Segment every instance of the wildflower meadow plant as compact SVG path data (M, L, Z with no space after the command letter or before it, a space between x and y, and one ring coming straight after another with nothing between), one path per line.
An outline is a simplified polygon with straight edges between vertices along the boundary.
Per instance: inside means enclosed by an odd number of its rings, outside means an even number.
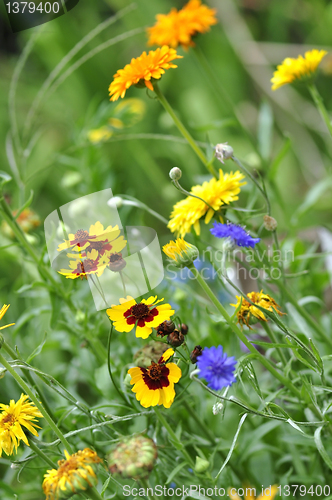
M100 6L85 4L79 24L67 19L66 36L61 20L53 19L54 31L25 33L18 45L28 42L20 55L4 59L9 112L0 129L6 131L0 183L1 287L0 345L0 500L88 498L94 500L128 497L154 500L159 497L255 499L294 498L332 498L332 436L331 197L331 121L327 77L332 73L329 50L303 47L304 56L293 58L292 33L296 32L296 51L303 32L288 25L267 44L264 38L276 23L262 5L254 5L252 27L264 23L259 42L253 43L247 24L248 13L231 0L220 6L191 0L184 5L161 6L160 1L127 6L95 24ZM328 43L330 30L322 3L315 6L315 16L326 28L318 31L309 15L312 5L302 13L318 48ZM272 72L278 53L284 61ZM45 218L45 236L40 223Z

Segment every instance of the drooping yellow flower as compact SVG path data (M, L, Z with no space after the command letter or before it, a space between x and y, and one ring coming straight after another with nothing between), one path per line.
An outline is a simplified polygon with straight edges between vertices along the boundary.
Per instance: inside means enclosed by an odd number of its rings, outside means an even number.
M266 322L268 321L266 317L262 311L253 305L241 296L236 296L237 302L236 304L229 304L237 308L241 303L241 306L237 313L238 322L243 325L244 324L250 328L250 324L254 324L259 320ZM285 315L279 310L279 306L280 307L272 297L267 294L264 294L262 289L260 292L251 292L246 295L252 302L269 311L273 310L280 316Z
M60 269L59 274L63 275L68 279L75 279L80 277L82 281L83 278L87 279L87 275L96 274L98 277L102 275L107 265L109 259L107 254L100 258L97 250L93 249L91 252L87 252L85 260L79 259L69 261L69 265L70 269ZM75 257L75 254L66 254L71 257Z
M191 264L197 258L199 254L198 250L195 246L188 243L182 238L179 238L175 241L171 241L167 244L163 246L163 252L172 260L179 266L185 266Z
M174 349L168 349L161 357L157 363L153 363L147 368L136 367L129 369L128 372L131 376L131 384L134 384L132 391L136 394L136 398L144 408L158 405L162 405L166 408L170 407L174 400L175 394L174 384L178 382L182 374L181 369L174 363L165 363L174 353Z
M96 144L107 141L108 139L112 137L113 133L108 126L103 126L97 129L93 129L88 132L88 138L91 143Z
M147 299L143 299L138 305L135 300L130 296L128 296L124 299L120 299L120 305L114 305L105 311L109 317L114 323L114 328L119 332L129 332L136 326L136 337L146 339L152 332L152 328L156 327L162 322L170 319L174 312L169 304L155 305L165 300L163 299L157 300L157 296L152 296Z
M257 500L274 500L274 499L278 492L278 488L276 485L272 485L270 490L265 494L266 493L260 494L257 498ZM247 500L255 500L254 492L257 490L254 488L248 487L244 487L240 489L244 491L244 499ZM227 492L228 493L228 497L232 500L241 500L241 499L237 493L235 488L229 488Z
M38 436L38 434L35 428L41 428L35 424L36 417L44 417L35 406L33 403L27 402L28 396L21 394L20 398L15 404L15 400L11 400L9 405L0 404L0 457L3 451L8 455L13 454L14 448L16 453L21 440L29 447L29 443L22 426L29 430L33 435Z
M10 306L10 304L8 305L4 304L6 305L3 305L0 311L0 320L2 319ZM7 328L7 327L15 325L15 323L10 324L6 325L0 327L0 330Z
M65 459L58 461L59 468L50 470L44 475L43 490L46 496L46 500L59 500L66 499L91 487L95 486L98 482L96 474L97 466L102 461L94 451L88 448L86 448L71 455L65 450Z
M171 232L175 233L182 238L190 232L192 225L197 235L200 235L200 219L205 215L205 223L208 224L213 216L215 211L218 211L222 205L230 203L238 199L240 188L247 182L241 182L244 177L244 175L238 171L224 174L221 168L219 171L219 179L213 178L209 181L204 182L202 185L197 185L192 188L190 192L205 201L202 201L196 198L189 196L174 205L170 220L167 226Z
M216 24L217 20L215 16L216 10L208 7L199 0L191 0L180 10L173 8L167 15L159 14L156 17L157 21L155 25L147 29L149 37L148 41L148 45L167 45L174 48L180 45L186 50L191 46L195 45L191 38L200 33L204 33L208 31L212 25Z
M171 63L174 59L183 58L177 54L175 50L165 45L153 51L149 51L148 55L144 50L141 56L132 59L130 63L126 65L123 69L118 70L109 88L110 98L111 101L116 101L119 97L123 98L127 90L130 86L138 84L146 87L153 91L153 85L151 81L152 79L159 80L164 73L166 69L174 68L178 67L175 64Z
M320 50L314 49L305 53L305 56L299 55L297 59L293 58L285 58L281 65L277 66L277 70L275 71L271 80L272 86L272 90L275 90L282 86L293 82L297 80L300 81L304 81L312 78L318 67L322 59L327 53L325 50Z
M111 225L104 229L103 223L102 225L98 220L96 223L91 225L88 231L81 229L77 230L75 234L69 234L68 239L59 245L57 250L60 251L67 249L76 251L80 253L84 250L90 251L97 248L99 250L102 242L103 245L109 244L118 238L120 234L120 230L117 224L115 227L111 226ZM117 248L114 248L114 251L119 251L123 249L125 245L120 248L119 249L117 244ZM118 244L120 239L123 243L123 237L119 237Z

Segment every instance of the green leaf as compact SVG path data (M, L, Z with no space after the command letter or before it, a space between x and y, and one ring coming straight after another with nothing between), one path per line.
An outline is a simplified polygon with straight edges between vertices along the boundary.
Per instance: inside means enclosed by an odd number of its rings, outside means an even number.
M236 432L234 436L232 444L228 454L225 460L215 478L216 480L220 475L222 471L223 471L230 459L235 448L237 441L238 436L246 418L248 414L246 412L242 417L238 425L237 431Z
M44 337L42 341L30 355L27 359L26 362L29 364L36 356L40 354L47 339L47 332L45 332Z
M25 203L18 211L15 215L15 219L17 219L19 216L24 210L30 206L33 200L34 192L32 189L30 192L30 195L28 199Z
M327 178L323 179L317 183L310 189L305 197L304 201L298 208L293 215L291 221L292 224L296 225L299 218L303 216L307 211L311 209L324 194L328 190L332 187L332 176Z
M278 169L282 161L287 154L291 146L291 141L289 137L288 136L285 140L281 149L273 161L270 167L268 175L268 180L273 181L277 175Z
M12 177L7 173L3 171L0 171L0 185L3 185L11 181L12 179Z
M180 463L177 467L174 468L167 478L165 482L165 484L166 484L170 483L175 476L183 467L187 466L187 464L186 462L182 462L184 463Z
M318 451L323 459L327 466L332 470L332 461L325 449L321 438L321 432L324 426L320 426L322 427L317 428L314 434L315 443Z

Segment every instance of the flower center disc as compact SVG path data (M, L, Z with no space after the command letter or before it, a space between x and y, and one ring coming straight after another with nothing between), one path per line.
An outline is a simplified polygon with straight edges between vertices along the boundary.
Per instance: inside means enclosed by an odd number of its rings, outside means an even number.
M83 240L89 237L89 233L86 231L82 229L79 229L75 234L75 239L78 240Z
M160 380L162 374L161 369L162 367L159 365L153 362L150 366L147 371L149 377L153 380Z
M138 319L142 319L150 314L150 312L149 307L145 304L141 303L133 306L132 305L131 312L133 316L134 316Z
M16 420L15 416L12 414L6 414L1 420L1 424L8 424L8 427L14 424Z

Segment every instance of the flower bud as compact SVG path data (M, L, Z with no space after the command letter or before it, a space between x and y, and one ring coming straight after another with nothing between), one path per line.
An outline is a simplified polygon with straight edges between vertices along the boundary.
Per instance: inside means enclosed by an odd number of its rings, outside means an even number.
M224 164L224 161L231 158L233 156L234 152L232 147L228 145L227 141L226 143L221 143L216 145L214 149L215 149L215 156L220 162Z
M188 243L179 237L176 241L171 241L167 244L163 246L163 251L167 256L170 260L173 263L179 267L185 267L191 265L195 259L196 260L199 255L199 252L196 246Z
M198 456L196 456L195 468L195 472L199 473L203 473L207 471L209 469L210 465L209 461Z
M137 351L135 355L134 354L134 359L137 365L142 368L147 368L153 363L151 362L157 363L162 355L168 348L167 344L159 341L151 341L143 347Z
M126 261L122 258L122 253L112 253L109 258L109 262L108 266L111 271L115 272L119 272L123 270L126 266L127 265Z
M163 337L173 332L175 328L175 324L171 320L167 320L163 322L156 328L157 332L157 335Z
M222 403L218 402L214 404L212 409L213 415L217 415L218 414L223 410L224 406Z
M277 226L277 220L272 217L268 215L266 215L263 217L265 230L272 231L276 230Z
M182 176L182 172L180 168L176 167L175 167L171 169L169 173L169 177L173 180L171 181L178 181Z
M43 486L43 490L46 496L46 500L64 500L97 485L98 481L96 474L98 464L102 461L93 450L86 448L84 450L80 450L76 453L70 455L65 451L66 459L58 461L58 469L48 470L44 477Z
M189 329L188 325L187 325L183 323L180 325L179 323L178 328L180 330L183 335L187 335Z
M167 340L168 344L169 344L173 347L178 347L183 344L184 340L184 336L179 330L175 329L173 332L168 335Z
M111 207L120 208L123 204L124 199L118 196L114 196L108 200L107 205Z
M196 364L197 360L197 359L201 354L202 356L203 348L199 345L197 345L193 350L190 355L190 359L193 364Z
M146 478L153 468L158 455L156 446L153 440L147 437L140 435L125 440L117 445L110 454L108 460L109 467L111 474L117 474L125 478L131 478L135 479Z

